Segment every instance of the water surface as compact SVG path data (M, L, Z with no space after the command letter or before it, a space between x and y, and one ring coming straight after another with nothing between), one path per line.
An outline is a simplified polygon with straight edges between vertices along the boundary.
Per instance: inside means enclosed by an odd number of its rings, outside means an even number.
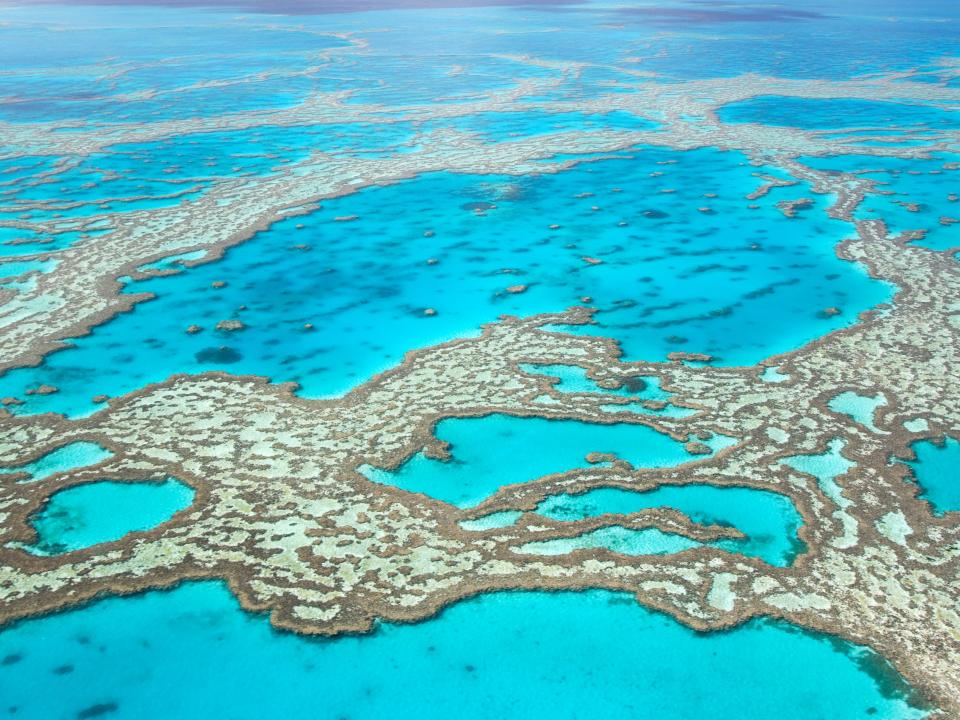
M646 493L614 488L598 488L579 495L560 494L549 497L538 505L536 512L554 519L569 521L610 513L633 514L644 509L661 507L679 510L699 524L733 526L748 536L745 540L720 540L710 544L726 550L757 556L774 565L788 565L804 547L796 535L803 521L792 502L785 495L749 488L723 487L696 484L681 486L662 486Z
M381 624L374 635L325 640L272 631L264 617L244 613L222 584L195 582L167 592L151 592L124 600L110 599L41 620L25 621L0 632L0 696L10 717L43 720L71 720L94 717L145 720L174 717L329 719L435 718L564 719L594 717L654 720L701 720L705 708L717 720L912 719L924 716L903 695L904 688L869 651L772 621L752 621L728 633L696 634L665 616L642 608L629 596L599 591L576 593L497 593L456 604L434 619L414 625Z
M24 549L42 555L58 554L89 547L101 543L119 539L131 532L151 529L168 520L176 513L190 505L194 497L194 489L172 478L161 482L124 482L102 481L75 486L56 492L31 520L38 536L36 543Z
M612 454L636 467L666 467L704 458L687 452L683 444L647 426L627 423L603 424L578 421L494 414L478 418L450 418L442 420L436 425L435 434L439 440L450 443L451 460L437 460L418 453L392 471L365 466L360 469L369 479L427 495L463 507L477 504L503 486L533 480L547 475L591 466L586 457L592 453ZM707 442L717 448L729 445L730 439L717 436Z
M960 511L960 443L956 438L947 437L942 445L929 441L914 442L911 446L916 455L916 459L906 463L911 467L917 483L923 489L919 496L929 501L936 515L942 515L947 512Z

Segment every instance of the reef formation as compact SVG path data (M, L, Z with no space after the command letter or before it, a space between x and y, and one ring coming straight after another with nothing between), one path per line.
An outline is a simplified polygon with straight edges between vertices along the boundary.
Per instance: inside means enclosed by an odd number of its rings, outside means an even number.
M519 66L545 65L555 73L472 103L393 108L388 121L425 121L494 111L627 112L659 123L655 130L572 132L491 143L455 129L425 133L410 152L365 160L318 151L265 177L223 178L199 197L169 207L91 216L76 222L7 221L3 224L45 234L107 228L96 240L15 260L57 260L55 268L28 273L23 285L0 296L0 366L10 368L39 363L48 352L149 297L121 294L118 278L177 272L142 267L176 254L201 253L185 265L208 262L281 218L306 213L327 198L437 170L510 174L561 172L577 162L625 154L640 144L682 149L710 146L741 151L757 164L776 166L834 200L829 212L853 229L835 252L896 288L892 302L864 313L845 328L753 367L714 367L709 358L678 352L667 362L625 362L615 341L557 329L592 323L590 304L547 315L502 318L475 336L410 351L400 365L331 400L304 400L287 384L217 372L179 376L108 401L110 406L84 418L6 413L0 418L0 465L17 468L72 442L97 443L111 457L35 481L13 473L0 482L0 622L63 609L105 594L128 594L198 578L224 578L245 608L269 612L274 624L297 632L327 634L369 630L374 620L417 621L464 597L495 590L604 588L632 592L638 601L702 630L724 629L756 616L772 616L869 646L886 659L946 717L960 717L960 523L953 512L935 516L895 457L910 458L913 441L960 435L960 392L952 375L960 360L960 275L954 255L917 245L921 232L893 233L882 220L856 218L856 210L879 189L866 175L816 169L802 159L846 154L923 159L948 148L953 136L921 146L849 145L820 131L722 122L716 111L731 103L765 95L947 103L960 102L960 89L913 81L909 73L852 81L790 80L759 76L670 83L637 80L624 91L570 101L534 99L584 67L512 56ZM503 487L476 507L464 508L370 481L359 467L395 468L421 450L439 459L449 452L432 432L441 419L493 414L643 424L686 444L695 457L673 468L642 469L617 460ZM667 508L563 522L533 511L549 495L609 487L639 490L686 483L755 488L787 495L802 515L802 553L785 568L704 545L675 554L633 557L597 547L548 556L526 552L532 542L580 536L603 527L650 528L704 542L738 535L734 528L702 524ZM159 481L173 477L195 489L193 504L159 527L82 550L44 558L22 550L35 538L29 519L57 490L93 481ZM24 156L57 155L60 169L115 144L233 128L342 122L387 123L382 107L345 102L343 95L329 92L292 108L62 132L65 123L0 124L0 134ZM629 401L602 392L560 393L553 378L523 370L528 365L575 365L603 388L619 388L637 377L656 378L683 416L616 409ZM829 453L835 447L846 462L846 471L829 479L796 469L786 459ZM844 393L885 399L866 422L830 407ZM522 514L508 526L469 530L462 522L509 510ZM749 202L791 182L762 176ZM702 442L720 434L734 444L702 458ZM353 36L333 53L361 52L365 42ZM788 216L811 204L797 197L781 208ZM65 209L48 203L21 204L17 209ZM887 141L896 131L875 131L866 138Z

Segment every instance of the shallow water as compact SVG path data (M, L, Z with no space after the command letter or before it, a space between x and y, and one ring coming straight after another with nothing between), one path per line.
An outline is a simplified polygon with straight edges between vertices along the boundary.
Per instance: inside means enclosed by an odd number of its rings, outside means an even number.
M911 468L917 483L923 489L919 496L929 501L935 515L942 515L947 512L960 511L960 452L960 441L948 436L942 446L930 441L915 442L911 446L916 455L916 460L906 461Z
M37 542L23 548L38 555L60 554L119 539L131 532L153 529L193 503L194 490L173 478L161 482L124 482L102 481L69 487L53 494L39 512L30 519L37 533Z
M575 593L497 593L458 603L434 619L415 625L382 624L373 635L330 640L305 638L272 630L264 617L243 613L229 592L218 583L192 583L169 592L152 592L128 599L107 599L74 611L0 630L0 692L4 708L12 717L45 720L102 716L143 720L174 717L285 718L573 718L596 717L660 720L700 720L706 707L717 720L905 719L922 717L924 712L911 708L887 676L869 674L876 658L861 649L771 621L752 621L728 633L699 634L637 604L630 596L598 591Z
M864 396L851 391L847 391L836 396L829 401L828 406L831 410L847 415L873 432L881 433L875 424L874 420L877 409L887 404L886 398L881 392L874 396Z
M107 322L34 368L15 369L0 377L0 395L25 399L13 412L88 413L93 394L119 395L179 373L218 369L300 382L304 396L339 394L400 361L405 351L471 333L504 313L524 316L586 304L597 308L596 325L562 329L618 338L628 359L658 360L675 350L710 353L722 364L751 364L854 321L858 312L890 299L890 288L836 257L833 247L851 228L822 214L828 199L822 198L799 219L786 219L776 207L778 200L808 194L804 187L776 189L750 209L744 197L762 183L742 154L705 149L681 153L651 148L638 151L635 159L594 162L554 175L518 177L434 174L328 201L311 216L282 221L213 262L174 275L128 284L129 292L154 292L157 298ZM60 388L56 394L25 396L25 390L43 382ZM223 319L241 320L244 330L223 333L214 327ZM824 316L826 307L839 307L840 315ZM188 335L191 324L203 329Z
M643 556L672 554L703 546L701 542L673 533L664 532L656 528L645 528L639 529L616 526L609 526L575 536L528 542L513 549L519 553L550 556L569 554L578 550L604 548L623 555Z
M852 99L797 98L778 96L757 96L744 101L724 106L719 113L721 120L730 123L748 122L769 125L795 127L812 130L858 128L876 129L877 136L890 129L907 130L924 130L957 129L960 125L960 113L923 103L886 102Z
M877 183L881 194L871 194L857 210L856 217L866 219L883 219L892 235L923 228L923 237L913 241L917 245L937 250L960 247L960 225L953 221L960 219L960 176L956 165L959 156L949 153L937 153L928 159L908 159L847 155L825 158L802 158L803 162L820 169L850 172L856 171Z
M666 467L704 458L687 452L682 444L663 434L646 426L626 423L605 424L538 418L522 418L493 413L481 418L445 419L436 424L435 435L439 440L450 443L451 460L445 461L432 459L419 452L392 471L363 465L360 472L373 481L424 494L463 507L477 504L503 486L533 480L547 475L590 466L586 458L590 453L610 453L636 467ZM729 439L718 436L705 442L716 449L729 444Z
M784 175L733 152L638 149L633 159L599 160L553 175L502 176L437 173L330 201L308 217L281 222L216 261L169 277L127 283L127 292L155 292L158 298L106 323L41 364L0 375L0 396L25 400L11 412L88 413L97 394L119 395L179 373L217 369L299 382L309 398L341 394L397 363L406 350L469 334L503 313L527 315L585 304L597 308L596 326L563 330L616 337L628 359L663 360L671 351L707 352L723 365L753 364L851 323L860 311L890 299L892 289L835 257L834 245L853 228L825 218L826 197L790 221L775 203L812 195L808 185L777 189L752 204L744 198L762 182L753 173ZM434 621L411 627L386 625L374 637L319 641L272 633L262 618L243 614L221 585L201 584L109 601L0 631L0 711L18 717L485 717L814 718L919 717L865 673L862 653L779 624L754 622L732 632L704 637L609 593L492 595L458 605ZM101 122L147 123L288 107L316 93L347 91L345 106L381 103L383 120L398 119L409 102L451 105L560 75L556 68L524 62L524 56L587 63L530 99L583 99L631 92L630 83L759 73L784 77L844 78L918 66L916 80L956 84L939 58L960 52L955 23L932 22L956 9L943 0L912 7L887 0L810 1L802 8L579 5L570 12L528 8L469 8L293 17L188 9L38 6L0 10L1 119L19 124L71 120L68 134ZM114 144L43 184L34 180L66 157L0 158L0 258L50 252L99 239L122 212L194 202L223 178L269 174L318 150L366 159L423 151L434 132L476 133L486 144L568 131L656 130L656 114L547 112L533 108L432 121L283 126L173 135L157 142ZM637 426L597 426L541 435L551 453L489 420L479 425L440 424L437 433L455 444L451 464L414 457L386 479L461 505L478 501L503 484L583 466L586 451L611 448L645 466L692 460L679 445ZM37 521L46 551L65 552L161 522L189 501L182 486L157 495L155 485L100 483L60 492ZM722 110L720 116L825 129L844 142L880 145L848 130L863 124L911 125L924 131L906 142L923 143L955 122L956 113L899 105L758 99ZM857 216L887 218L893 231L928 225L927 247L958 245L945 165L955 158L944 154L927 162L870 160L895 196L872 196ZM672 487L644 495L751 531L749 539L724 548L786 563L796 533L788 510L755 496L671 495ZM631 402L603 406L609 412L684 414L681 408L648 409L642 400L670 400L660 388L604 390L568 369L556 390L609 394ZM110 456L92 443L76 443L24 467L35 480ZM814 473L843 514L841 442L822 457L793 458L795 468ZM674 539L612 531L587 539L628 551L680 549ZM357 27L368 44L359 57L325 64L323 52L345 47ZM201 256L183 252L144 267L166 271ZM864 167L862 157L808 160L848 171ZM53 221L55 233L9 225ZM42 382L59 388L53 395L24 395ZM0 152L20 152L19 137L10 132ZM246 328L220 332L218 321L241 320Z
M760 375L760 379L766 382L771 382L776 383L788 381L790 377L789 374L781 373L777 367L767 366Z
M836 438L828 443L828 447L822 454L798 455L785 458L781 461L797 470L813 475L824 482L829 482L850 470L856 464L843 456L842 451L846 441Z
M81 441L68 444L54 450L23 466L0 468L0 474L24 472L29 475L27 481L41 480L51 475L95 464L112 456L111 452L94 443Z
M659 380L655 377L636 376L625 379L621 386L614 388L603 387L589 377L586 369L575 365L566 365L558 364L550 365L520 364L520 370L535 375L543 375L559 380L552 385L556 391L571 393L603 393L628 398L663 400L667 399L672 395L659 387Z
M840 438L833 438L825 451L819 454L797 455L784 458L781 462L796 470L812 475L817 479L820 488L827 497L838 509L832 514L843 527L843 536L833 541L836 547L850 547L856 543L857 537L856 521L847 511L853 502L843 495L843 489L836 479L856 468L856 463L847 459L842 452L846 442Z
M559 133L575 130L579 131L602 130L648 130L657 128L657 123L623 111L593 114L577 112L552 112L529 110L518 112L482 112L463 117L420 123L418 127L422 133L450 127L462 132L474 133L491 142L501 142L516 138Z
M612 403L601 405L599 409L609 412L629 412L677 417L684 417L694 414L695 410L673 405L668 402L672 394L660 388L658 377L636 377L626 378L621 386L614 388L603 387L589 377L586 369L573 365L545 365L521 364L520 370L535 375L543 375L559 380L551 387L558 392L567 393L605 394L632 400L625 403ZM544 395L539 401L548 403L553 399ZM644 404L645 401L652 401L657 404L652 407Z
M757 556L774 565L788 565L804 547L796 535L803 520L787 496L750 488L718 487L703 485L663 486L643 493L616 488L600 488L578 495L563 494L549 497L538 505L536 512L554 519L569 521L609 513L633 513L644 509L662 507L675 509L686 514L695 522L707 525L725 525L734 527L749 536L744 540L720 540L710 544L729 551Z

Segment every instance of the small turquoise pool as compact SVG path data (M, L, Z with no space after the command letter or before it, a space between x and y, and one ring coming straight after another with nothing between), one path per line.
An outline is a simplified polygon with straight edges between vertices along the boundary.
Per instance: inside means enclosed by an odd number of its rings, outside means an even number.
M706 485L686 485L682 486L663 486L648 492L638 492L614 488L601 488L578 495L561 494L549 497L539 504L536 512L554 519L569 521L610 513L627 514L650 508L664 507L679 510L699 524L733 526L748 536L744 539L714 541L711 545L733 552L757 556L774 565L789 565L805 547L797 535L802 519L792 502L784 495L755 489L734 487L723 488ZM687 549L685 544L677 549Z
M21 466L0 468L0 474L9 474L23 472L28 475L27 481L37 481L58 473L92 465L112 457L112 453L92 442L78 441L60 447L44 455L32 462Z
M440 421L435 428L436 437L451 444L451 460L434 460L420 452L392 471L362 465L361 472L373 481L424 494L463 507L474 505L491 495L501 486L533 480L546 475L589 466L586 457L591 453L611 453L637 467L667 467L703 458L687 453L683 444L647 426L627 423L603 424L578 421L514 417L497 413L479 418L454 418ZM716 449L730 443L730 439L718 436L706 442Z
M166 521L193 502L194 490L173 478L161 482L124 482L102 481L67 488L52 495L48 502L31 520L39 538L35 544L24 548L36 554L51 555L72 551L119 539L130 532L148 530Z
M906 463L911 467L916 481L922 489L920 496L929 501L936 515L942 515L946 512L960 511L960 442L956 439L948 437L942 446L930 441L915 442L912 446L917 458Z

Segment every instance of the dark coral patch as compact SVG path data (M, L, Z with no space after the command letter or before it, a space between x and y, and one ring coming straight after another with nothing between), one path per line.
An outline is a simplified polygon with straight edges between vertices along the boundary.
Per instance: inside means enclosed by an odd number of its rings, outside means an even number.
M203 349L195 354L195 358L198 363L202 363L229 364L239 362L242 358L242 354L230 347L226 346L212 347Z

